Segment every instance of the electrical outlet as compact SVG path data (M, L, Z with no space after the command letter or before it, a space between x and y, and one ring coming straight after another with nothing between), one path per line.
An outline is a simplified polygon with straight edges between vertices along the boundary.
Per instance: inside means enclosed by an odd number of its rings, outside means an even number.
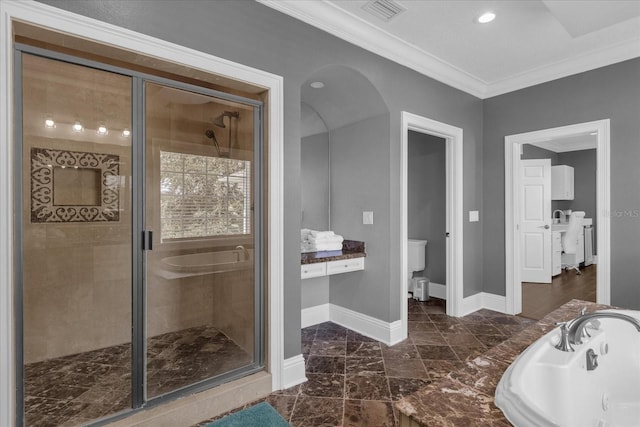
M479 211L469 211L469 222L478 222L479 220Z

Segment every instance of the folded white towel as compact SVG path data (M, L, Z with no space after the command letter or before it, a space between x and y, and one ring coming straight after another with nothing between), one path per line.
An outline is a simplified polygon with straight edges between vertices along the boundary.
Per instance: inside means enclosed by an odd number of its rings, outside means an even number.
M331 243L329 244L324 244L316 245L316 250L319 251L338 251L342 250L342 244L340 243Z
M329 237L334 236L335 233L332 231L323 231L309 230L309 236L316 239L326 238Z
M317 238L309 237L308 240L309 241L313 243L320 244L341 243L342 243L344 239L342 236L338 235L334 235L329 237Z
M342 250L342 244L340 243L315 244L306 240L305 242L301 242L301 252L304 253L324 251L337 251Z

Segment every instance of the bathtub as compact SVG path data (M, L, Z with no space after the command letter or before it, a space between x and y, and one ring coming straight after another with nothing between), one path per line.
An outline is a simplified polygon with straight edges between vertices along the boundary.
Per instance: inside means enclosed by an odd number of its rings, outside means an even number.
M587 329L592 336L583 344L574 346L575 352L565 352L554 348L560 338L560 329L556 328L528 347L506 370L496 389L495 403L503 412L508 420L517 427L539 427L552 426L575 427L640 427L640 333L629 323L620 319L599 318L600 330ZM598 365L593 371L587 369L587 353L596 354ZM603 310L621 313L640 319L640 311L620 310Z
M167 257L162 259L163 267L170 271L176 272L197 273L205 273L209 272L214 273L247 269L253 267L253 250L239 247L233 250L199 253Z

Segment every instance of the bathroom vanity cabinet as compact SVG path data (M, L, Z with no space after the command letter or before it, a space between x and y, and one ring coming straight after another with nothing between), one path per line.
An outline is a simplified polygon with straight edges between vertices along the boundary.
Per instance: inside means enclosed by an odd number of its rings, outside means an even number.
M307 279L361 270L364 270L365 260L366 255L364 242L344 240L342 251L303 253L301 257L301 279Z
M364 270L364 257L359 258L345 259L301 265L301 278L306 279L331 275L361 270Z

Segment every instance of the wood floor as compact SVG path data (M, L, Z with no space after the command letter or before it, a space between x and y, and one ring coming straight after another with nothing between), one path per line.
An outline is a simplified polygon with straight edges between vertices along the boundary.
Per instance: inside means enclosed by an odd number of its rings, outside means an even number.
M554 277L551 284L535 283L522 282L522 296L523 296L521 316L538 320L568 301L572 299L579 299L592 302L596 302L596 264L581 269L582 274L578 275L573 271L567 271L563 270L561 274Z

